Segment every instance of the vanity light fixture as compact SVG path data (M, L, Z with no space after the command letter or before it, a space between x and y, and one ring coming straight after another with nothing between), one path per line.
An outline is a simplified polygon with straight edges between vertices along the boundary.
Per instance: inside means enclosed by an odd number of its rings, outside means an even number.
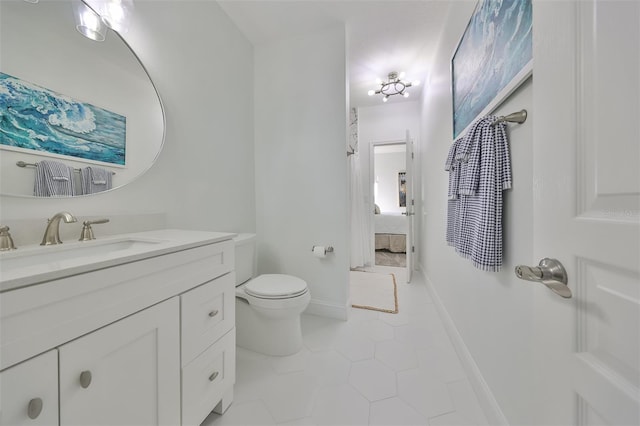
M84 2L100 15L105 25L121 34L127 33L130 23L130 19L134 9L134 5L133 0L84 0Z
M410 96L406 90L408 87L420 85L419 79L412 82L403 81L405 74L404 72L400 73L393 71L388 74L388 80L386 83L379 78L375 83L380 85L380 89L376 90L369 90L367 95L372 96L378 94L384 95L382 101L387 102L390 96L397 95L401 95L406 98Z
M82 1L80 0L74 0L74 12L76 23L76 29L84 36L92 40L100 42L105 40L106 32L106 27L103 23L99 15Z
M87 38L97 41L104 41L107 27L121 34L128 32L130 18L134 9L133 0L75 0L74 8L77 30Z

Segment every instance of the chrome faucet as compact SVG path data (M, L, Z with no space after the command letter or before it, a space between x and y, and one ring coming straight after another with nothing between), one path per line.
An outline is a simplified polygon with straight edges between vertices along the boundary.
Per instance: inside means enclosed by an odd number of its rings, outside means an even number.
M60 220L64 220L65 223L73 223L77 221L77 220L74 216L67 212L60 212L55 214L52 218L48 219L48 224L44 234L43 239L40 245L50 245L61 244L62 242L59 235L59 228Z

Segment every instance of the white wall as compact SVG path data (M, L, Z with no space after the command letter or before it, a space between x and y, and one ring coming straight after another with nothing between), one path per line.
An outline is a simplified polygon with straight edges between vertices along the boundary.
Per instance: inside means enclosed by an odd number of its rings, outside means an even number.
M258 253L258 269L260 273L286 273L299 276L308 282L312 299L309 311L346 319L349 262L347 197L348 183L346 149L346 101L345 29L340 27L305 36L256 47L255 58L255 139ZM336 252L324 259L313 258L311 250L313 245L332 245Z
M498 404L491 406L491 395L485 393L483 401L486 407L495 409L489 420L491 424L503 422L499 408L510 424L529 424L533 417L529 403L535 375L530 358L532 337L532 286L516 278L513 272L515 264L532 264L533 235L532 198L532 121L536 119L532 107L532 89L534 82L530 79L497 110L498 115L514 112L524 108L529 111L529 120L521 125L509 124L509 132L513 178L513 189L506 191L504 199L504 269L498 273L483 272L474 268L469 261L460 257L445 243L448 174L444 171L444 164L452 139L450 60L455 47L471 15L474 2L452 2L434 67L426 86L421 115L420 162L423 174L422 183L423 191L417 211L422 213L420 264L441 303L448 313L458 334L476 365L480 374L490 389ZM481 389L482 381L475 381L476 389Z
M406 211L406 207L399 207L399 172L406 171L406 152L384 152L386 153L374 152L374 180L376 184L374 188L374 201L380 207L381 213L394 213L399 214Z
M0 201L0 221L11 226L23 219L41 220L43 233L46 218L61 210L67 210L79 217L160 213L166 216L166 226L179 228L224 231L255 231L255 205L253 127L253 48L215 2L176 1L136 2L136 15L126 38L149 71L156 84L166 109L166 142L156 164L142 177L125 187L108 193L79 198L54 200L1 196ZM115 224L100 225L100 235L119 231ZM17 245L31 243L18 234L12 234ZM224 80L239 84L220 84Z

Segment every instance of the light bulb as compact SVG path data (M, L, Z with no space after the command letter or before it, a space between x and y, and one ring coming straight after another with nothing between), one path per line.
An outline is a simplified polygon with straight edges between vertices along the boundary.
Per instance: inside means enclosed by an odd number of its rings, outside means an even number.
M420 85L420 81L418 80L416 80L412 82L413 87L414 86L418 86Z
M408 92L404 92L403 95L406 99L407 98L409 97L409 93Z
M401 79L405 77L406 73L404 72L400 72L398 76L399 79Z
M96 41L105 41L106 29L98 15L81 1L77 0L74 4L74 8L76 23L76 29L87 38Z
M389 97L387 94L382 100L384 101L382 102L387 102Z
M369 96L373 96L375 94L375 90L369 90L368 93Z

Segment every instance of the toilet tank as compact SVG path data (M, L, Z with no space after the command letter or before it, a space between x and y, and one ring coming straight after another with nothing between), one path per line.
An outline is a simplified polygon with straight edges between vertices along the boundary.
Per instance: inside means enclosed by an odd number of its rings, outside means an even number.
M241 284L256 276L257 271L256 252L256 234L242 233L233 238L235 246L235 260L236 286Z

